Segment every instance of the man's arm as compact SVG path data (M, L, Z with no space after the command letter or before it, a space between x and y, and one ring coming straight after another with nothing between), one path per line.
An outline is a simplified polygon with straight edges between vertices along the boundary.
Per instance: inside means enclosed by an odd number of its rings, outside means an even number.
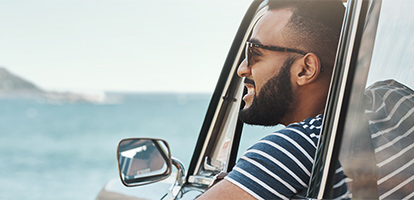
M208 189L204 194L197 198L197 200L202 200L221 199L241 199L246 200L251 199L255 199L255 198L245 191L240 188L229 181L225 179L224 179L219 182L219 183L215 184L212 188Z

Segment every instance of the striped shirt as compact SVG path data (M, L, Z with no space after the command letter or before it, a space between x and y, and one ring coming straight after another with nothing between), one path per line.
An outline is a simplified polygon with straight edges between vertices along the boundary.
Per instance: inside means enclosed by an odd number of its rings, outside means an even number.
M268 135L250 147L238 161L236 165L230 173L225 178L253 196L258 199L288 199L293 198L297 195L304 195L307 189L313 164L322 122L322 114L313 118L309 118L299 123L294 123L281 130ZM336 171L335 180L333 191L333 198L348 198L348 190L345 181L345 176L340 165Z
M414 91L400 83L393 80L388 80L375 83L365 91L370 103L365 112L367 116L378 169L378 181L379 199L414 199L414 103Z

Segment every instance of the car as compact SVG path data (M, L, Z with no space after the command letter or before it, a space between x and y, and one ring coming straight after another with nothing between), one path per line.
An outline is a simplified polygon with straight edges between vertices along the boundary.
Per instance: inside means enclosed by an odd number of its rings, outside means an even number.
M344 2L346 10L326 107L324 119L307 193L302 197L309 199L329 199L333 188L333 176L339 159L347 177L347 183L352 199L414 199L414 107L414 65L414 38L411 34L414 30L414 2L401 0L349 0ZM161 139L149 138L131 138L120 141L118 148L118 161L120 178L125 187L113 181L108 183L96 199L193 199L205 192L221 172L229 172L236 162L243 131L243 125L238 119L238 112L243 106L242 95L246 92L242 83L243 79L236 74L237 68L244 58L244 47L254 25L267 9L267 0L254 0L245 15L232 44L210 103L194 150L190 165L186 167L177 159L172 156L167 142ZM146 158L139 163L150 163L143 167L133 163L135 157Z

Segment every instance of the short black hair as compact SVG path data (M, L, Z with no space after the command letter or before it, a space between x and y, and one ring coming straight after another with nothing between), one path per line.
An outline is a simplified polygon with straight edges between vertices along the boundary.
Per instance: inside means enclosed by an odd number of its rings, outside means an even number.
M333 66L339 39L342 26L345 9L342 1L336 0L269 0L268 7L269 5L269 10L290 9L292 10L292 15L287 26L292 34L288 36L294 44L303 46L307 49L302 49L308 52L312 52L318 55L324 68L331 67Z

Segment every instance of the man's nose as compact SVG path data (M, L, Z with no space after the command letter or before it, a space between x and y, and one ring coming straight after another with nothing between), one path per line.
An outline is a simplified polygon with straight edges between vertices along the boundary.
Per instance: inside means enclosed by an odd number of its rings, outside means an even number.
M249 66L247 66L247 63L245 58L239 66L237 70L237 72L238 76L243 77L245 77L250 76L251 72L251 70Z

